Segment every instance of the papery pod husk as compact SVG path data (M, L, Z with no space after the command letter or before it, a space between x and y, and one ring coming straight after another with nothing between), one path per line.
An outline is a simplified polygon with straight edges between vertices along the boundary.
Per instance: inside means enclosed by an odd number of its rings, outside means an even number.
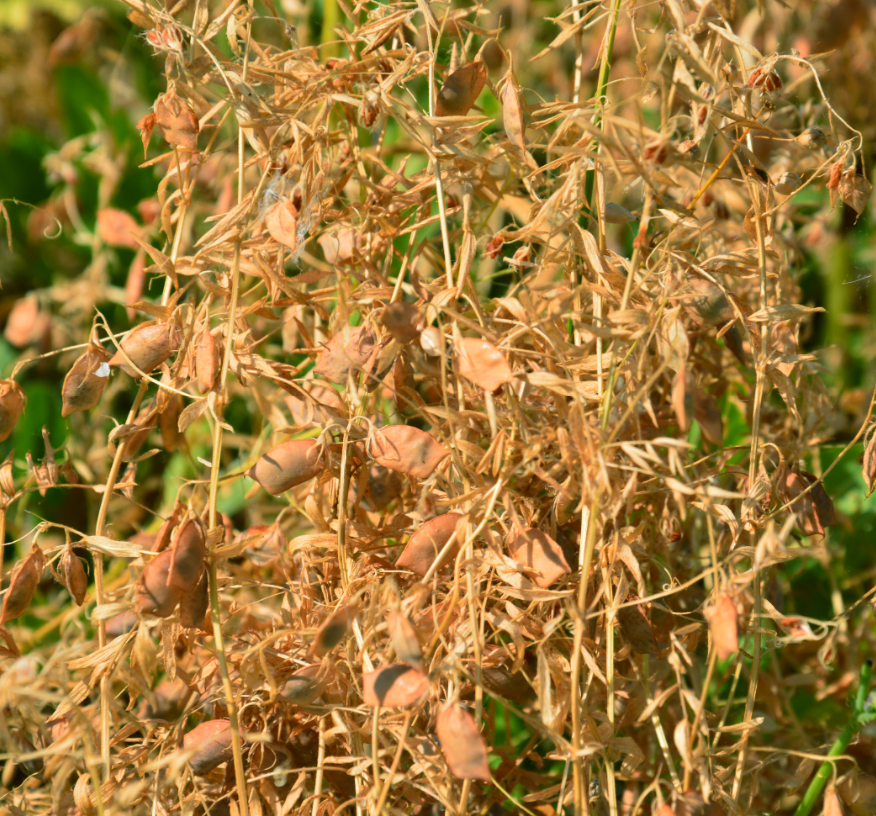
M451 703L442 709L436 718L436 733L449 768L454 777L458 779L475 779L489 782L491 778L489 766L487 746L472 717L465 708L457 703Z
M82 561L74 552L72 548L68 547L63 554L61 561L61 569L65 585L78 605L83 606L88 586L88 579Z
M355 371L361 370L371 356L377 341L376 335L365 326L352 327L347 326L332 337L319 353L314 372L338 384L346 384L351 367Z
M278 495L295 486L314 478L324 470L326 465L326 457L322 446L312 439L289 440L280 444L264 455L247 471L247 475L261 485L265 490L273 495Z
M411 570L422 577L426 574L450 539L463 515L458 513L448 513L436 517L425 523L410 539L396 562L396 567ZM436 571L455 559L464 540L458 536L456 540L437 566Z
M863 213L871 196L872 188L869 182L863 175L857 174L855 167L849 167L843 174L838 188L840 197L845 204L855 211L858 216Z
M66 417L72 413L89 410L97 405L108 382L108 376L100 376L96 373L101 364L109 363L110 357L102 347L93 344L86 352L77 359L66 376L62 388L62 416Z
M203 776L225 762L232 758L232 735L230 721L223 719L203 722L184 735L183 749L195 749L188 760L192 771L196 776Z
M277 561L282 555L286 548L286 540L279 526L276 522L272 525L260 525L249 528L243 535L251 541L245 552L252 563L260 567L266 567Z
M624 638L636 653L659 656L660 650L650 623L642 605L638 604L631 606L623 606L617 609L617 619ZM628 601L636 600L635 596L629 596Z
M492 392L496 390L504 384L513 382L513 373L504 355L498 348L488 341L481 338L460 338L456 344L458 373L484 390Z
M139 370L147 374L170 357L177 349L181 341L181 334L176 322L170 321L162 323L151 322L142 324L135 329L121 342L120 346ZM110 360L110 366L118 367L130 376L136 378L140 375L125 359L121 351L117 351Z
M136 608L140 614L149 614L163 618L170 617L180 599L181 591L175 587L167 585L173 555L172 550L168 549L161 552L148 562L141 576L137 587Z
M12 574L9 587L4 595L2 607L0 611L0 625L4 625L11 620L18 618L26 612L32 600L40 579L44 565L44 557L39 547L34 547L28 556L19 563Z
M26 406L27 400L25 392L15 380L0 380L0 442L4 441L9 437Z
M203 569L193 591L185 591L181 593L179 605L180 623L182 627L190 629L199 629L205 632L209 631L206 626L206 615L210 605L208 571Z
M192 518L182 524L178 531L169 551L171 555L171 560L167 580L168 585L176 588L188 594L194 592L204 571L206 552L206 539L203 526L199 520Z
M395 425L379 429L371 436L368 451L378 463L392 470L421 479L428 478L445 458L450 457L450 451L444 447L428 433L412 426L402 425Z
M203 395L213 390L219 371L221 360L219 346L215 338L207 328L202 333L198 341L195 353L195 366L198 391Z
M159 409L157 419L163 447L166 452L171 452L178 449L184 436L179 430L178 420L185 406L182 396L172 392L167 398L164 406Z
M420 700L429 692L429 680L423 673L408 665L390 665L364 674L362 678L363 693L362 698L365 705L387 707L396 707L412 705Z
M521 97L512 67L509 63L500 95L500 101L502 105L504 128L509 141L523 153L526 151L525 128L525 122Z

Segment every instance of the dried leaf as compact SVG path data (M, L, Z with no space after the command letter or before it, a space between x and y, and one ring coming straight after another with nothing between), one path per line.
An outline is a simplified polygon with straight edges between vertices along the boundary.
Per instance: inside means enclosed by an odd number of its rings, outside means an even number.
M197 150L197 140L199 129L198 120L189 106L172 90L158 97L155 106L155 120L163 137L169 144L195 151Z
M294 251L298 242L298 234L297 209L291 200L281 200L272 206L265 216L265 223L269 233L274 240Z
M392 470L420 479L428 478L443 460L450 455L450 451L443 447L429 434L411 426L395 425L375 431L369 441L369 452L379 464Z
M511 534L506 541L510 556L522 566L535 570L536 574L533 579L540 588L547 588L564 575L570 574L571 570L559 544L542 531L533 526Z
M97 225L99 236L103 241L111 246L121 247L135 250L139 249L139 244L132 235L142 235L142 229L131 215L124 211L112 208L106 208L97 211Z
M497 348L487 341L479 338L462 338L455 344L458 357L458 367L460 375L487 391L496 391L502 384L512 382L513 374L504 356Z

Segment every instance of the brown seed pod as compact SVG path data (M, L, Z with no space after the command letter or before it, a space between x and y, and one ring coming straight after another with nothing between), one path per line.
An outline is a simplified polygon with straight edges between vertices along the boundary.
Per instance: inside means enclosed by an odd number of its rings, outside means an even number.
M486 65L480 61L476 61L463 66L449 75L437 96L435 110L435 116L465 116L476 101L486 83L487 75Z
M436 722L436 732L449 768L454 777L458 779L478 779L486 782L491 780L486 742L478 730L473 718L464 707L456 703L451 703L444 707L438 715Z
M206 569L202 569L200 576L192 591L181 592L179 604L180 623L183 628L194 629L199 629L203 631L208 631L205 626L205 619L209 606L209 586L208 573Z
M369 452L379 464L392 470L421 479L428 478L442 461L450 455L450 451L442 446L428 433L410 426L396 425L377 430L369 440Z
M272 495L278 495L295 486L314 478L322 472L326 465L326 458L322 447L313 439L291 440L280 444L264 455L247 471L247 475L258 483Z
M142 324L132 331L120 344L121 348L139 370L147 374L171 356L177 349L181 340L180 330L173 321L163 323L148 323ZM141 375L128 363L121 351L117 351L108 364L120 368L126 373L135 378Z
M729 595L724 594L720 596L715 604L707 613L713 643L719 660L724 661L734 654L738 649L738 628L736 607Z
M4 625L10 621L19 617L25 613L32 600L40 579L44 564L44 559L41 551L38 547L34 547L29 555L21 561L13 572L9 587L6 592L0 612L0 625Z
M91 345L87 351L77 359L66 376L62 388L62 416L66 417L72 413L91 409L99 402L109 377L109 356L101 346Z
M265 224L270 235L274 240L292 250L296 248L298 241L297 215L298 211L294 203L290 200L281 200L274 204L268 211L265 217Z
M163 447L166 452L170 452L179 448L184 435L179 431L179 419L185 407L184 399L178 394L161 391L156 399L156 403L164 394L164 406L158 406L157 420Z
M863 212L870 198L872 189L871 185L863 175L857 174L854 167L849 167L843 174L838 188L840 197L845 204L851 208L860 216Z
M632 606L624 606L617 609L617 618L622 634L634 651L640 654L659 656L660 652L653 630L642 605L638 604ZM626 600L631 601L637 599L632 595Z
M422 651L417 630L409 620L399 611L390 611L387 616L387 627L390 638L390 642L397 658L420 672L424 671Z
M313 702L322 694L327 684L327 678L325 673L320 677L321 669L320 665L316 664L302 668L289 677L283 687L278 694L278 699L294 705L308 705Z
M802 131L795 139L798 144L805 148L813 151L822 147L825 143L827 139L826 135L822 129L817 127L809 127Z
M136 608L139 613L165 618L171 615L180 599L181 591L175 587L167 585L173 555L172 551L168 549L163 551L147 563L138 583L137 589Z
M411 343L417 340L423 327L420 310L411 304L403 302L396 302L388 305L381 311L379 319L381 323L392 335L398 341L402 343Z
M26 405L27 399L24 391L15 380L0 380L0 442L5 441L12 432Z
M695 384L692 376L685 367L681 367L673 379L672 390L672 406L675 413L679 428L682 432L687 433L690 429L693 418L694 410Z
M189 699L193 695L193 690L181 678L173 681L166 680L159 683L152 692L149 701L144 700L145 704L142 709L142 718L147 719L157 719L169 721L174 721L182 714Z
M183 741L183 748L192 752L188 759L192 772L197 776L204 776L218 766L232 758L232 735L230 721L224 719L207 721L200 724L186 734Z
M108 639L113 639L124 635L131 631L138 623L138 618L136 613L132 611L128 611L119 614L107 620L106 625L106 631Z
M377 341L376 335L364 326L354 327L347 326L341 331L334 335L328 343L320 352L314 372L338 384L346 384L351 367L355 371L361 370L371 356Z
M61 569L64 582L77 604L81 607L84 602L88 585L88 579L81 559L76 555L71 547L67 547L61 560Z
M355 609L347 605L343 605L332 613L320 626L315 635L309 651L309 656L319 658L324 656L336 647L348 634L352 620L355 614Z
M425 523L410 539L396 562L397 567L410 570L421 576L426 574L450 539L463 515L458 513L448 513L436 517ZM445 554L436 568L439 569L456 558L462 541L458 536L456 541L449 551Z
M394 707L412 705L424 697L429 690L429 679L419 671L407 665L389 665L365 674L362 678L363 692L363 703L370 706Z
M510 556L522 566L536 570L536 575L531 578L540 588L547 588L562 576L572 573L560 545L544 532L532 527L511 534L506 541Z
M491 392L496 390L503 384L513 381L513 374L505 357L499 349L489 342L480 338L461 338L456 344L459 374L479 387Z
M204 562L206 555L206 544L203 526L198 519L192 518L185 522L180 528L170 549L171 559L167 579L168 586L173 587L185 593L190 593L194 591L204 571Z
M810 485L818 481L813 474L802 471L789 471L779 478L779 490L784 503L793 502L790 509L796 513L799 528L806 536L824 535L826 527L837 525L833 503L820 482L816 483L808 493L802 494Z
M195 353L195 365L197 376L197 385L200 393L205 394L214 389L220 365L220 351L216 338L205 328L198 341Z

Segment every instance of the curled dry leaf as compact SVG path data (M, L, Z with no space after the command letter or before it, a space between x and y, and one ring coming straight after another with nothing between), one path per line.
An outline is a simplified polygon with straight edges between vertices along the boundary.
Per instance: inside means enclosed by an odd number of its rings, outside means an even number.
M438 715L436 722L436 733L449 768L454 777L458 779L467 779L487 781L491 779L486 742L478 730L474 720L465 708L457 703L451 703L444 707Z
M194 591L204 570L204 563L206 555L206 543L203 526L198 519L189 519L179 529L175 539L170 549L171 557L167 580L168 586L176 588L185 593L190 593Z
M327 464L323 448L313 438L304 440L291 440L280 444L264 455L247 471L247 475L258 483L272 495L278 495L295 486L314 478L322 472Z
M424 674L408 665L389 665L365 674L362 678L363 690L363 702L367 705L373 706L392 707L412 705L422 699L429 690L429 680Z
M5 441L12 432L26 405L27 399L24 391L15 380L0 380L0 442Z
M188 759L192 771L197 777L205 775L232 757L232 735L230 721L225 719L204 721L184 735L183 748L192 752Z
M424 671L422 651L420 644L417 630L405 615L397 611L390 611L387 617L387 627L392 647L398 659L420 672Z
M121 247L135 250L139 249L139 243L131 236L135 235L142 236L142 229L131 215L124 211L112 208L106 208L98 211L97 218L98 233L102 241L111 246Z
M738 651L738 634L737 611L735 604L729 595L725 594L720 596L715 604L708 612L708 618L712 639L719 661L726 660Z
M617 619L624 638L636 653L659 656L660 652L651 624L641 603L630 606L623 606L617 609ZM627 602L636 600L635 596L630 595Z
M492 344L485 340L478 338L461 338L456 344L459 374L486 391L496 391L502 384L513 381L513 374L509 365L503 354Z
M173 555L172 550L168 549L161 552L147 563L138 583L135 607L140 614L148 614L163 618L169 617L173 612L179 601L181 593L179 589L168 585L168 581Z
M564 575L570 574L571 570L559 544L544 532L534 527L511 533L506 541L509 553L513 559L523 566L535 570L534 582L541 588L547 588Z
M402 425L395 425L378 430L370 437L369 452L379 464L392 470L420 479L428 478L443 460L450 455L450 451L437 442L429 433L410 426Z
M108 365L120 368L126 373L135 378L140 376L137 369L147 374L171 356L179 346L181 339L181 334L175 322L144 323L132 331L120 344L121 349L114 354ZM121 350L129 357L136 369L128 363Z
M399 343L414 343L419 337L423 327L422 322L422 317L419 310L411 304L403 302L396 302L388 305L381 311L379 319L381 323Z
M29 555L19 563L12 575L9 586L3 599L2 610L0 610L0 625L4 625L10 621L19 617L25 613L32 600L41 576L44 564L44 559L41 551L38 547L34 547Z
M347 327L333 336L329 342L320 352L314 372L338 384L346 384L351 367L354 371L361 370L370 358L378 339L373 332L363 326Z
M437 96L435 110L435 115L439 117L448 116L464 116L472 108L486 83L487 75L487 68L484 62L476 61L463 66L449 75Z
M434 518L424 524L410 539L396 562L397 567L410 570L421 576L425 575L449 541L463 515L458 513L447 513ZM435 569L440 569L445 565L455 559L460 547L461 540L458 536L453 545L441 559Z
M61 569L65 585L79 606L83 605L88 585L88 579L82 561L74 552L72 548L68 547L63 554L61 561Z
M187 103L172 90L158 97L155 106L155 121L163 137L169 144L188 149L193 151L197 150L197 141L199 130L199 124L196 116Z
M202 395L214 389L220 365L220 350L216 339L208 329L204 329L198 341L195 353L195 366L198 389Z
M355 614L355 609L347 605L342 605L329 616L318 629L315 635L309 651L310 656L319 658L323 657L335 648L348 635L352 620Z
M99 401L108 381L109 371L109 356L101 346L91 345L87 351L77 359L66 376L62 388L62 416L66 417L72 413L92 409Z

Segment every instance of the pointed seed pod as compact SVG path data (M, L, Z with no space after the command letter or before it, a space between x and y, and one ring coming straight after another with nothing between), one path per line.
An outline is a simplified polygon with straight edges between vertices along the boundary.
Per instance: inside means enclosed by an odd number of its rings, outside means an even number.
M488 760L488 750L485 740L478 730L473 718L464 707L456 703L450 703L439 713L436 722L436 732L451 773L458 779L477 779L489 782L491 778Z
M397 567L410 570L421 576L425 575L449 541L463 515L458 513L447 513L436 517L425 523L410 539L396 562ZM442 558L436 569L439 569L454 559L459 551L461 540L458 536L453 546Z
M280 444L264 455L247 471L247 475L258 483L272 495L278 495L295 486L314 478L322 472L326 465L326 458L320 445L313 438L304 440L291 440Z
M465 116L476 101L486 83L487 75L487 69L485 63L478 61L467 64L450 74L436 98L435 116L439 117L448 116Z
M412 705L424 697L429 688L429 679L419 671L407 665L389 665L365 674L362 678L363 690L363 703L370 706L395 707Z
M32 600L40 579L44 563L44 559L41 551L38 547L34 547L29 555L19 563L12 576L9 587L6 592L0 612L0 625L4 625L11 620L18 618L26 612Z
M62 388L62 416L65 417L75 412L90 410L99 402L109 377L109 356L101 346L93 345L77 359L66 376Z
M206 555L206 542L203 527L198 519L189 519L180 528L170 549L171 559L167 579L168 586L173 587L187 594L194 592L204 570L204 562Z
M383 428L375 432L370 439L368 447L369 452L379 464L392 470L421 479L428 478L442 461L450 455L450 451L437 442L429 433L413 427L404 425L396 425Z
M207 721L200 724L186 734L183 741L183 748L194 750L189 759L192 772L197 776L203 776L232 757L232 735L230 721L223 719Z
M27 399L24 391L15 380L0 380L0 442L5 441L12 432L26 405Z
M197 384L200 394L206 394L214 388L220 365L220 352L218 344L215 338L206 328L199 338L195 354L195 365L197 376Z
M140 578L137 588L136 609L140 614L149 614L163 618L169 617L173 612L180 598L181 592L176 587L168 586L168 580L173 554L171 550L164 550L148 562Z
M64 583L78 605L82 606L84 602L88 585L88 581L84 567L80 558L74 554L72 547L67 547L61 560L61 566Z
M132 331L120 344L121 348L134 364L136 369L128 363L121 351L117 351L108 364L120 368L132 377L140 377L137 369L147 374L171 356L179 346L181 339L180 331L173 321L163 323L148 323L142 324Z

